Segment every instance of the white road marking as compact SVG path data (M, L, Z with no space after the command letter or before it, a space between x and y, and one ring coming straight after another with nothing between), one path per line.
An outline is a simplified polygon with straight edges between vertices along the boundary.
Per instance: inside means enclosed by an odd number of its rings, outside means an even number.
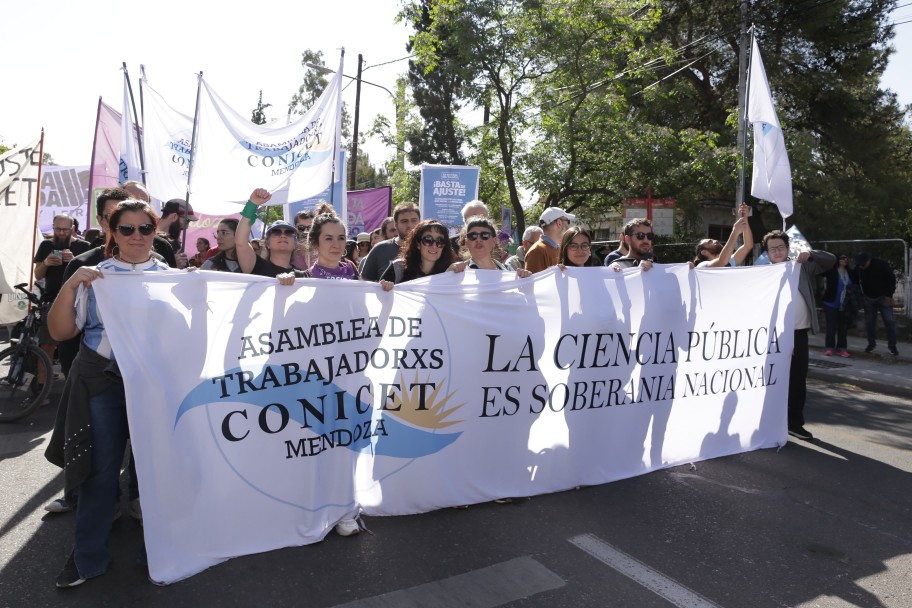
M615 548L593 535L587 534L571 537L568 541L607 565L665 599L674 605L683 608L719 608L719 606L701 595L650 567L629 555Z

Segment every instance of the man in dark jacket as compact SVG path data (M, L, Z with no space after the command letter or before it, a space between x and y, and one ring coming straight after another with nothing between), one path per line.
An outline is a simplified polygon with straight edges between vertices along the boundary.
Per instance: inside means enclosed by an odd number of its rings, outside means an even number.
M857 279L862 291L868 344L864 352L871 353L876 346L876 325L878 312L882 315L885 327L889 350L894 356L898 356L896 326L893 314L893 301L892 297L896 288L896 277L888 262L882 259L872 257L869 253L861 252L855 256Z

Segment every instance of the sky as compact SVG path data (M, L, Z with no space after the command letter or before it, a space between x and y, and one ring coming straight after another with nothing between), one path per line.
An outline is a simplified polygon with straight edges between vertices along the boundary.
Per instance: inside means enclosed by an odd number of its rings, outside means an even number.
M212 88L243 116L252 113L261 89L269 120L284 114L305 73L300 54L307 48L322 51L326 65L336 67L341 47L345 49L344 74L356 75L358 53L363 54L366 68L361 78L394 91L397 77L407 71L406 51L409 29L394 21L402 0L335 0L330 3L311 0L279 4L226 0L217 4L187 1L159 0L154 3L115 2L110 0L45 0L41 2L18 2L5 10L3 43L6 57L0 69L0 141L9 146L30 144L45 128L45 148L59 165L84 166L90 163L94 126L99 96L118 111L122 110L122 65L124 61L137 88L140 64L144 64L149 83L175 109L192 116L199 70ZM893 22L911 21L896 26L895 52L881 84L897 93L901 104L912 104L912 4L895 10ZM360 107L361 132L367 132L378 113L393 119L394 106L390 95L379 87L363 84ZM392 155L394 151L373 138L362 147L375 165ZM346 87L342 97L352 110L355 102L355 85Z

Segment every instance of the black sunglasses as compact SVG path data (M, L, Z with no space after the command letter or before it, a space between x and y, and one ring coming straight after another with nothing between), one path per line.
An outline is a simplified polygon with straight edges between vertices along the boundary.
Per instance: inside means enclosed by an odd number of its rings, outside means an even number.
M116 230L123 236L128 237L132 235L137 228L131 224L121 224L116 227ZM150 223L145 223L138 226L139 231L141 235L146 236L151 235L155 230L155 226Z
M428 246L436 245L438 247L443 247L447 244L447 239L440 237L432 237L428 235L424 235L420 240L421 244ZM471 234L477 234L476 232Z
M296 231L294 229L282 228L276 228L268 232L268 236L279 234L286 236L292 236L296 235Z
M633 234L638 240L643 240L645 239L651 241L654 239L654 233L637 232Z
M467 233L466 238L469 240L474 241L479 239L486 241L494 237L494 234L488 231L482 232L471 232Z
M310 228L310 226L306 225L297 225L296 227L299 232L307 232Z

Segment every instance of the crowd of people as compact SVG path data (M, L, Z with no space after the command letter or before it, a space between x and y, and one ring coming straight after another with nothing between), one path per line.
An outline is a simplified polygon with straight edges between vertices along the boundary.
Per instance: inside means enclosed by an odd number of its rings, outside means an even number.
M97 197L98 232L91 241L79 238L72 218L62 214L54 218L54 235L40 244L34 259L36 277L44 281L44 300L51 305L46 327L39 336L41 348L59 358L66 382L46 457L65 469L65 495L45 507L54 513L76 509L75 546L56 582L59 588L74 587L105 572L109 559L107 543L111 522L120 515L120 474L129 437L124 389L102 319L97 309L92 283L108 273L162 271L187 268L275 277L280 284L290 285L300 278L375 281L387 291L402 283L437 274L471 270L508 272L520 280L551 268L607 266L618 273L633 266L648 272L657 262L652 222L645 218L632 219L623 226L620 245L600 262L593 252L593 235L582 226L570 226L577 217L553 206L542 212L537 226L526 229L514 256L507 255L500 231L482 201L470 201L462 210L464 225L456 237L437 219L422 219L416 203L399 203L380 227L349 240L347 226L328 203L296 214L292 223L277 219L266 227L262 241L251 238L251 228L272 194L255 188L239 217L221 219L214 234L215 246L206 238L196 238L195 251L188 259L180 242L188 223L196 219L191 206L179 198L164 203L160 216L153 211L148 191L140 183L128 182L123 187L106 189ZM878 313L886 325L889 351L898 355L892 305L895 277L887 262L859 253L852 269L847 255L813 250L791 255L788 234L775 230L763 236L762 247L773 264L791 260L801 266L795 313L795 337L788 398L788 430L799 439L814 438L804 427L809 332L819 332L814 279L821 274L827 280L822 302L826 320L826 355L849 356L845 335L859 306L863 304L870 351L876 347L875 328ZM727 242L709 239L698 242L692 267L719 268L744 265L754 246L745 206L741 207ZM128 495L131 515L141 522L143 511L130 455ZM356 518L344 518L334 526L337 533L348 537L362 530Z

